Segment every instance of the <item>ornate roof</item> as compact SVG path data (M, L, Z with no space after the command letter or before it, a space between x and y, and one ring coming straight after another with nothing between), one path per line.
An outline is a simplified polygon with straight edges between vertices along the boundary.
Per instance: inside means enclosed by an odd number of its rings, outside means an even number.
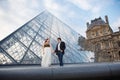
M89 29L97 25L105 25L106 24L104 20L101 19L101 17L97 18L93 19L95 20L91 20L91 24L88 25L88 29Z

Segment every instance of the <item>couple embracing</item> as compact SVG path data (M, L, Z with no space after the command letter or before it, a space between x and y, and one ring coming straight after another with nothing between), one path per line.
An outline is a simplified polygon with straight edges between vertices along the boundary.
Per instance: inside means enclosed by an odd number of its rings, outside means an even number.
M41 66L44 67L49 67L51 64L51 55L52 53L56 53L56 54L58 57L59 62L60 66L63 66L63 56L65 52L64 51L66 47L64 42L60 40L62 39L61 38L57 38L58 44L57 42L56 48L57 49L53 50L51 44L50 43L50 39L46 39L43 45L42 59Z

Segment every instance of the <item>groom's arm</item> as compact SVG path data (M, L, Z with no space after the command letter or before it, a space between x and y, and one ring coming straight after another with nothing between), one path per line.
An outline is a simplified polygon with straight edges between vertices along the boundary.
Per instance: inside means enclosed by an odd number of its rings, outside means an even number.
M61 45L61 49L64 50L65 50L66 47L65 42L62 42Z
M58 52L57 45L55 51L56 52Z

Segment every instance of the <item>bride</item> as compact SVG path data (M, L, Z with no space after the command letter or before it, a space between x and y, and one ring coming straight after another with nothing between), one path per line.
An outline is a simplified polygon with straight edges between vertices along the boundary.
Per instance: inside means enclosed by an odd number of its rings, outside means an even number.
M50 44L50 42L49 38L47 39L46 39L43 45L43 49L41 50L43 50L42 55L42 59L41 66L44 67L49 67L51 64L51 59L52 47Z

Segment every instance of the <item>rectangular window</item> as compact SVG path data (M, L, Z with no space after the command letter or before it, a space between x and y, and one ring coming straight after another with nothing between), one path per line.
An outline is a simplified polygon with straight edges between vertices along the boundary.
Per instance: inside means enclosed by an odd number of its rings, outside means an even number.
M120 48L120 42L119 40L118 45Z
M105 43L107 50L109 47L109 42L107 42Z
M96 31L96 36L99 36L98 31Z

